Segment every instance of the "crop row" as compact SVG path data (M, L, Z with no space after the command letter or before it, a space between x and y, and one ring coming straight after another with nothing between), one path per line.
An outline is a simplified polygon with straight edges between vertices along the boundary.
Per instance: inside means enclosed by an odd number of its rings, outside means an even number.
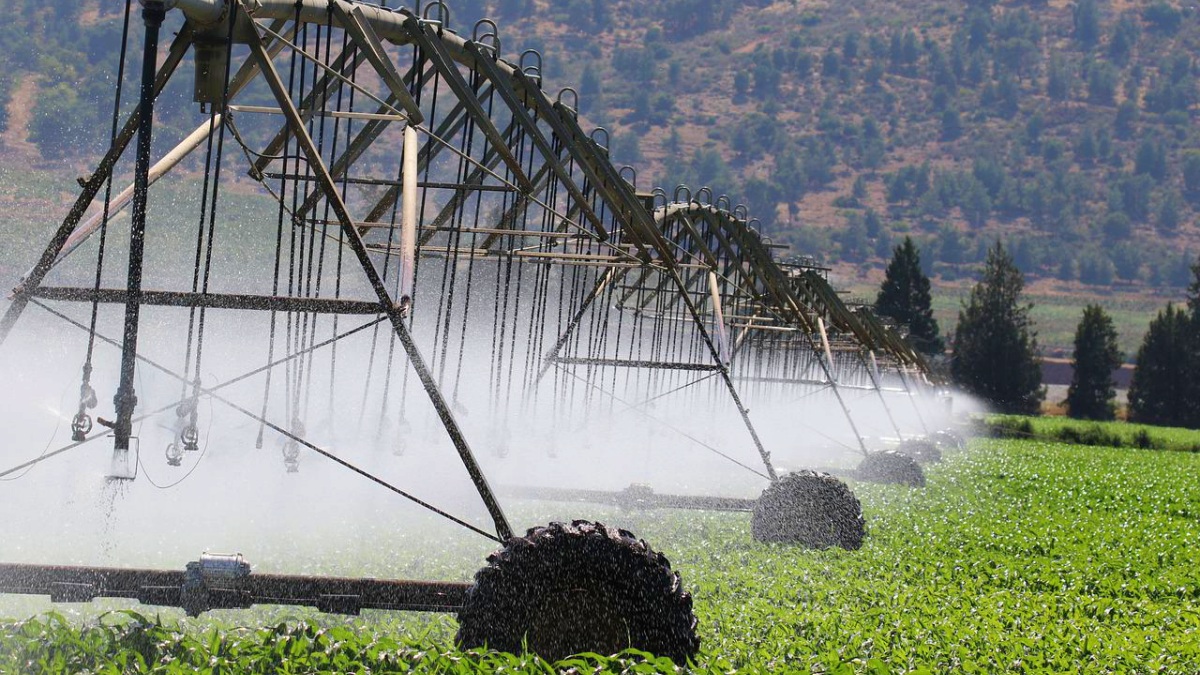
M1194 673L1200 671L1200 585L1194 571L1200 567L1200 494L1192 487L1200 456L1017 440L980 439L930 470L926 489L855 483L868 517L870 535L861 551L812 551L753 542L744 514L603 511L605 520L633 529L667 553L695 595L703 644L696 671L843 673L928 672L1131 672ZM265 610L198 620L120 612L79 620L49 614L0 626L0 672L208 673L375 672L553 672L557 669L528 656L458 652L453 646L453 618L369 614L355 620ZM658 672L668 665L647 655L628 654L616 659L589 656L556 666L581 672Z

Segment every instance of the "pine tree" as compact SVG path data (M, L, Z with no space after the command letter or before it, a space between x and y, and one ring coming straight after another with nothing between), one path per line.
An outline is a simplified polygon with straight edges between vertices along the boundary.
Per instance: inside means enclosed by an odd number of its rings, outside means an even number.
M1117 345L1117 334L1112 320L1099 305L1087 305L1075 333L1072 381L1068 389L1067 404L1069 416L1077 419L1110 420L1115 418L1115 382L1112 375L1113 371L1120 366L1122 355Z
M939 334L938 324L932 315L929 278L921 271L919 253L911 238L906 236L903 243L895 248L893 257L886 270L885 277L875 303L875 310L881 316L888 317L908 328L908 339L917 351L930 355L936 355L944 352L944 343Z
M951 375L965 390L983 399L1001 412L1017 414L1037 414L1046 391L1041 385L1041 373L1036 336L1029 315L1032 304L1019 305L1024 284L1023 275L998 241L988 252L982 278L972 290L968 302L959 312L958 323L952 342Z
M1184 309L1169 305L1152 320L1137 354L1136 365L1128 395L1130 420L1141 423L1175 426L1188 426L1194 423L1193 403L1189 397L1195 388L1195 360L1192 356L1192 319Z
M1186 308L1169 305L1152 321L1137 354L1137 363L1129 393L1129 416L1132 421L1173 426L1200 427L1200 259L1190 266L1191 277Z

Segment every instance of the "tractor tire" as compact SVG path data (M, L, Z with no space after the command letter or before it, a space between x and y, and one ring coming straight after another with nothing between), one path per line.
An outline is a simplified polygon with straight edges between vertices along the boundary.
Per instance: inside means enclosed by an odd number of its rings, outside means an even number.
M931 439L920 438L918 439L912 439L901 442L897 448L897 452L909 456L921 464L939 463L942 459L942 453L935 441Z
M961 435L956 431L952 429L944 429L936 432L932 435L932 439L939 447L951 450L962 450L965 446L965 441Z
M692 599L666 557L628 531L578 519L570 524L556 523L530 529L524 537L515 537L487 558L488 564L477 573L459 613L457 642L463 649L484 648L517 654L527 650L552 663L586 651L610 656L630 647L670 658L682 666L700 650Z
M926 483L925 476L921 467L916 460L902 453L894 451L886 451L868 454L859 465L856 474L859 479L870 482L906 485L912 487L924 487Z
M755 503L751 518L752 534L757 541L796 544L815 549L823 549L835 546L855 551L861 547L865 534L865 524L860 503L846 484L830 474L805 470L782 475L765 490Z

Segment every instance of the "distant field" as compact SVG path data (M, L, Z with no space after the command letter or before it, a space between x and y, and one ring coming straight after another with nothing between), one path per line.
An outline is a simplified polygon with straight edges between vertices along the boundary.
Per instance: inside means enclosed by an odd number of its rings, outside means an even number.
M1065 417L1025 417L1006 415L992 415L987 418L988 424L1017 438L1024 437L1041 440L1065 440L1086 445L1111 445L1121 447L1139 447L1155 450L1200 452L1200 431L1182 428L1163 427L1129 423L1103 423L1072 419Z
M1026 301L1034 304L1031 314L1038 332L1038 339L1044 354L1069 357L1073 350L1074 334L1085 305L1092 303L1101 305L1112 318L1118 334L1118 344L1128 362L1132 362L1151 320L1171 300L1178 302L1183 300L1182 290L1177 297L1168 298L1149 293L1144 295L1083 293L1079 295L1068 295L1060 293L1042 293L1035 290L1026 293ZM953 288L935 289L934 305L935 315L944 331L950 330L956 322L960 304L969 294L969 288Z
M710 513L631 513L595 508L588 515L629 527L667 553L695 596L703 644L697 672L911 673L1014 672L1132 673L1200 673L1200 583L1194 571L1200 567L1200 493L1194 489L1200 454L1073 446L1037 441L979 439L930 470L926 489L855 484L869 522L869 536L862 551L814 551L753 543L745 515ZM164 629L154 620L116 614L96 620L43 618L0 626L0 671L25 673L78 672L130 673L437 672L553 672L530 657L464 654L452 649L453 619L373 614L354 620L263 610L181 622L176 612L163 613ZM667 665L592 658L564 664L585 672L657 672ZM379 555L366 541L358 555ZM449 555L432 549L431 560Z
M1027 303L1033 303L1032 315L1043 355L1069 358L1073 350L1074 333L1086 304L1099 304L1111 316L1118 334L1118 344L1127 362L1132 363L1151 320L1169 301L1181 303L1186 297L1183 289L1152 289L1140 286L1133 286L1110 291L1076 284L1061 289L1057 282L1040 280L1027 287L1024 297ZM932 297L934 315L943 333L953 332L963 302L967 299L975 279L949 283L933 282ZM850 297L872 301L878 292L883 273L873 269L869 277L858 276L857 272L837 274L842 288Z

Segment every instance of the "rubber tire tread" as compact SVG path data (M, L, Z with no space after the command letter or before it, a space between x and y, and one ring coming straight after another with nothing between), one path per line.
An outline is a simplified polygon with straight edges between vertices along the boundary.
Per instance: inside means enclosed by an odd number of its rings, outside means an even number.
M487 558L487 565L478 571L458 616L457 642L463 649L484 648L517 654L527 650L552 663L581 652L613 654L629 647L670 658L681 666L698 654L699 646L692 596L684 590L679 573L673 571L667 558L627 530L609 527L599 522L576 520L569 524L556 523L529 529L524 537L514 537ZM612 623L620 623L621 637L613 637ZM548 619L554 628L544 625Z
M919 463L913 458L901 452L891 450L880 452L870 453L861 462L856 472L859 479L870 482L906 485L912 487L924 487L926 483L924 472Z
M931 439L921 438L902 441L896 449L900 453L909 456L919 463L924 464L937 463L942 460L942 451L935 441Z
M962 450L965 446L965 439L956 431L952 429L945 429L934 432L932 438L939 446L951 450Z
M856 550L862 546L866 530L861 504L847 485L831 474L808 470L802 470L783 475L766 488L755 504L751 517L752 534L757 541L795 544L816 549L839 547L849 550Z

